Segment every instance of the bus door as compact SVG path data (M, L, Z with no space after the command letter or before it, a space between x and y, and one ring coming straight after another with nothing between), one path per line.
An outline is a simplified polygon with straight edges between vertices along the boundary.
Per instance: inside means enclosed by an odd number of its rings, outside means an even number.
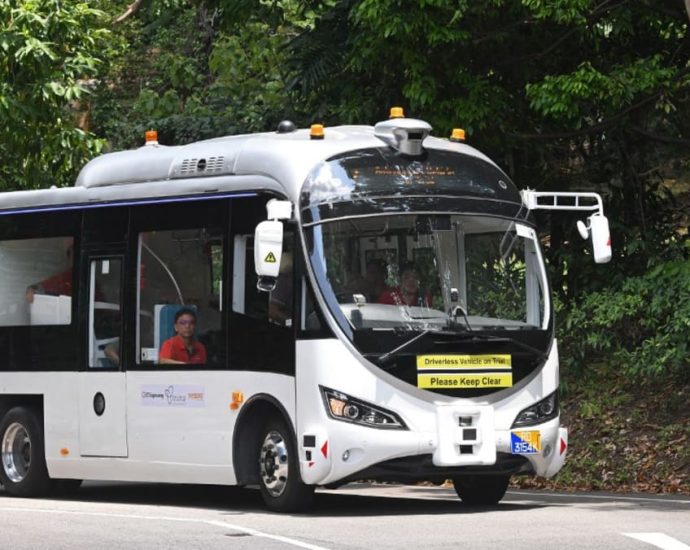
M87 327L82 333L86 341L83 346L87 356L85 370L79 374L79 442L82 456L124 457L128 455L126 427L126 377L121 367L122 301L123 255L91 255L86 258L87 268L86 282L88 307L86 323Z

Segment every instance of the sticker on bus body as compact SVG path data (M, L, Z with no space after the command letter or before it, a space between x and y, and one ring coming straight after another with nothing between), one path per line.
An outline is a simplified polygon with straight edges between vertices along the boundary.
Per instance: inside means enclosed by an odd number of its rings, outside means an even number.
M512 356L508 354L488 354L472 355L450 354L443 355L434 354L416 356L417 376L417 387L425 389L456 389L501 388L513 386L512 363Z
M417 378L417 387L425 389L435 389L439 388L458 389L495 388L511 387L513 383L512 373L457 374L443 373L435 373L431 374L423 373L418 373Z
M511 454L534 454L541 453L541 432L538 430L529 430L527 431L517 431L511 432Z
M418 355L416 359L417 367L418 371L435 370L461 371L468 370L511 370L512 366L512 356L508 354L457 355L459 354L447 355Z

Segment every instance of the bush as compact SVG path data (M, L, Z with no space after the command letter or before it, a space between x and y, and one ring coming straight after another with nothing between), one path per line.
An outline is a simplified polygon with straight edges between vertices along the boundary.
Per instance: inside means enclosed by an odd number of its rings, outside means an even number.
M561 307L559 313L562 320L560 327L561 346L565 364L582 370L587 363L605 358L607 363L620 369L627 374L645 377L681 374L690 364L688 356L690 337L690 260L680 260L660 264L643 275L626 279L619 289L596 292L586 295L582 300L566 309Z

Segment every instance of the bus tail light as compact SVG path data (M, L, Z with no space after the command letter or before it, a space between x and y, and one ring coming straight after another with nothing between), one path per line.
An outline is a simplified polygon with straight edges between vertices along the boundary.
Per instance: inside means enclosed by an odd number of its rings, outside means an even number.
M539 424L557 417L559 413L558 390L531 406L521 411L514 422L512 428L528 426Z
M404 422L396 413L352 397L341 392L320 386L321 391L327 413L333 419L376 428L389 429L402 429L406 431L407 427Z

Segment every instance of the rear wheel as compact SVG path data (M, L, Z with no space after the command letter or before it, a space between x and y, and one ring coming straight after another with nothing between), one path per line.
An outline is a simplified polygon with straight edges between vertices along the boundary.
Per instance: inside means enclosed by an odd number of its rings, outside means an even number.
M28 497L43 495L49 492L52 484L48 474L45 460L43 436L40 420L34 410L26 407L15 407L10 409L0 423L0 458L1 462L0 479L6 490L11 496Z
M261 494L268 508L272 510L283 512L292 512L305 510L311 505L313 497L314 487L302 484L299 468L295 443L285 421L278 418L272 418L266 424L262 433L258 455L260 484Z
M504 497L510 480L510 476L500 475L477 475L473 476L463 476L454 478L453 482L456 492L465 505L495 505Z

